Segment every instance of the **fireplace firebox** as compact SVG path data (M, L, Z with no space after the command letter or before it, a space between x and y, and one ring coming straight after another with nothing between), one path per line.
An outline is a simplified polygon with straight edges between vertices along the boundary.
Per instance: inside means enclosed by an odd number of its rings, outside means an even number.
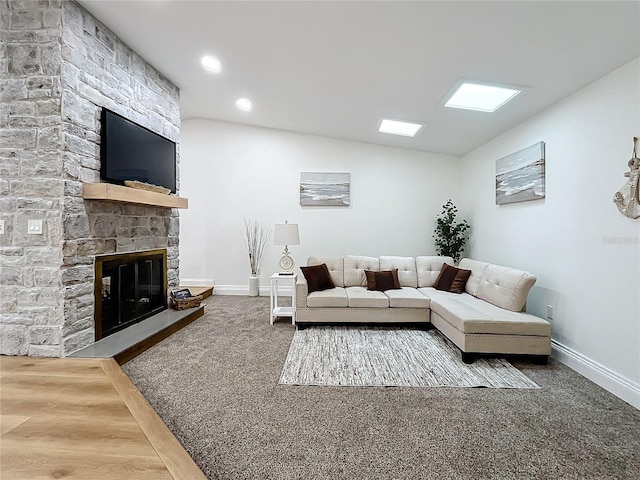
M157 249L137 252L96 256L95 263L95 339L98 340L162 311L167 309L167 249Z

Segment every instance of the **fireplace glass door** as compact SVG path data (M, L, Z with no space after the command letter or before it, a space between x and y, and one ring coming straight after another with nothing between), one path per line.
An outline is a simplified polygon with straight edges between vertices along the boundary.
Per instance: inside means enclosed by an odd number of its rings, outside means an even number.
M107 259L100 261L96 258L96 339L102 338L163 310L167 309L166 294L166 256L161 254L157 255L144 255L138 258L135 254L125 254L121 256L112 255Z

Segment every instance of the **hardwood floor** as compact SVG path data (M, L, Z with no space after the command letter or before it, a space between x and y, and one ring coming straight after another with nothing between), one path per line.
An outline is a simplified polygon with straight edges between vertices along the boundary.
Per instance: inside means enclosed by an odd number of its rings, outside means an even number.
M136 479L198 480L206 478L184 449L113 359L50 359L0 356L0 476L1 480L71 479L105 480Z

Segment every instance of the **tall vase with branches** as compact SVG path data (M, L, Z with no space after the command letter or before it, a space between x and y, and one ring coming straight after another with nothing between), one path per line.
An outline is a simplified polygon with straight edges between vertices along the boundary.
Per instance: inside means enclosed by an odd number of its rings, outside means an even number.
M470 227L469 223L465 220L456 223L456 217L458 210L450 198L444 206L443 204L443 209L436 217L436 228L433 237L435 240L436 250L439 255L452 257L455 263L459 261L466 242L468 238L466 232Z
M258 276L260 272L260 268L265 247L271 233L271 229L251 219L245 219L244 223L245 227L246 248L248 253L251 272L249 287L249 294L256 297L259 293L259 285Z

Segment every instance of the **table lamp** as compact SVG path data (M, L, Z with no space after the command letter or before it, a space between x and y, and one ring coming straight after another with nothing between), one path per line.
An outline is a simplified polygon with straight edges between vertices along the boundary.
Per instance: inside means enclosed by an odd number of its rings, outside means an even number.
M284 245L285 247L281 258L278 263L281 273L290 273L293 268L295 263L288 250L288 245L300 245L298 224L290 224L285 220L285 224L275 224L274 229L273 245Z

